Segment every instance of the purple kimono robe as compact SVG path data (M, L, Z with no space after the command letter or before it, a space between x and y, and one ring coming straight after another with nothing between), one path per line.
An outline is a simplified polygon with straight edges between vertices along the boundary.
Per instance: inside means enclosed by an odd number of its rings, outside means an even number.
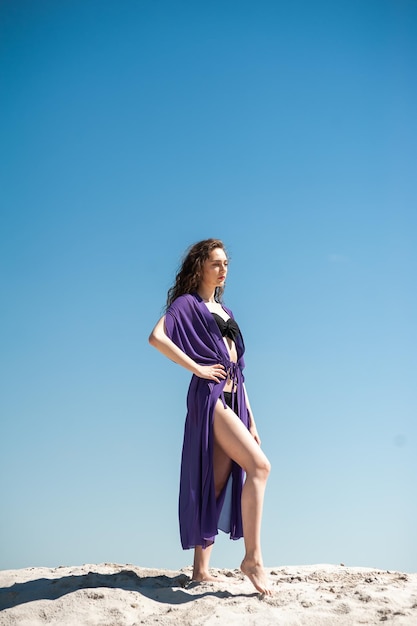
M221 529L230 533L230 539L240 539L243 535L241 509L241 496L243 481L243 469L232 461L231 478L216 501L213 471L213 420L214 408L219 398L224 403L223 391L225 379L218 383L192 375L187 396L187 415L185 425L181 467L179 505L179 517L181 542L184 549L200 546L206 547L213 543L219 527L219 519L221 514ZM236 339L236 345L238 360L236 364L230 361L228 350L215 320L205 304L198 294L186 294L179 297L171 304L166 313L165 324L167 335L182 351L199 364L204 365L222 364L237 384L238 414L244 425L248 428L248 413L243 386L244 350L244 343L240 333ZM224 310L233 318L232 312L223 306Z

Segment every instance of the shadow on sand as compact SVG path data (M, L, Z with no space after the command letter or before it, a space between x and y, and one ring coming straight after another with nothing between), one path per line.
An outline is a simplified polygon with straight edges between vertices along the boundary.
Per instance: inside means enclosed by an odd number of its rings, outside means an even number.
M92 572L82 575L72 575L59 578L43 578L21 583L16 583L10 587L0 588L0 610L8 609L23 604L39 600L55 600L65 595L83 589L115 588L139 593L157 602L171 604L183 604L208 596L224 598L243 596L248 597L259 594L233 594L227 591L215 590L206 590L199 594L192 594L184 590L190 582L190 578L184 574L171 577L165 575L141 577L134 571L126 569L112 574L103 574ZM96 592L92 599L99 597Z

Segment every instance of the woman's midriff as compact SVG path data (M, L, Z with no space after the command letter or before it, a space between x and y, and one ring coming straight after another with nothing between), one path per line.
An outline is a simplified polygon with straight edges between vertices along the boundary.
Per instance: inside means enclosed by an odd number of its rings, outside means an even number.
M228 350L230 359L231 362L236 363L237 361L237 352L236 347L234 341L224 336L224 341ZM237 387L229 377L226 381L224 388L224 391L229 392L236 391Z
M229 392L231 392L236 391L237 387L237 385L233 383L230 379L227 379L226 383L224 387L224 391Z

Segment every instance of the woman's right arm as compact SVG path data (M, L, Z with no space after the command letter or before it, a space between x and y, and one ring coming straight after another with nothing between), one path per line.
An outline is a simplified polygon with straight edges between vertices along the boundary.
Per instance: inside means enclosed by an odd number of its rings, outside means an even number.
M165 328L165 315L156 324L149 337L149 343L169 359L180 365L194 374L199 377L204 378L218 382L222 379L226 378L226 373L225 369L221 364L217 364L210 366L202 366L198 364L187 355L167 336Z

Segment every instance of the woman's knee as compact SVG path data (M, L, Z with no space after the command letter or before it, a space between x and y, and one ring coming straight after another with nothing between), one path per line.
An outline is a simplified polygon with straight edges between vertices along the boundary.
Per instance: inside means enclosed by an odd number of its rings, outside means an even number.
M268 459L265 457L264 461L261 464L260 470L265 476L265 478L268 478L269 475L271 470L271 465Z
M265 455L263 455L256 459L252 470L254 475L263 480L267 480L271 470L271 465L269 461Z

